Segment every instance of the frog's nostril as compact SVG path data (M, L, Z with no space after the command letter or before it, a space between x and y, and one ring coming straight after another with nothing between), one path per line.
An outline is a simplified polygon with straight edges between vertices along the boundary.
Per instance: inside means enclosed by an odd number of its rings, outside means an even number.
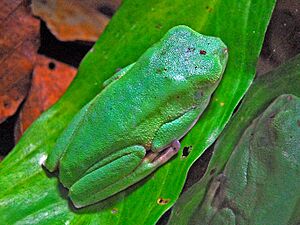
M220 62L224 67L225 68L228 58L228 49L226 46L225 48L221 48L218 53L220 54L218 54Z
M222 48L219 52L220 59L223 60L227 61L228 53L228 48L226 47L227 48Z

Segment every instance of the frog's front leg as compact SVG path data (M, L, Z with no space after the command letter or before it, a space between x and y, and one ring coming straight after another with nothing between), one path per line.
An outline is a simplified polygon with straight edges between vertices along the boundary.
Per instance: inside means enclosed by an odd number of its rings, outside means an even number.
M157 132L153 140L151 149L147 153L145 157L137 168L133 172L129 178L122 178L125 180L119 182L120 184L125 183L134 183L149 175L159 167L165 163L170 159L177 153L180 148L180 144L178 140L187 133L197 120L200 114L201 109L193 108L188 111L178 118L172 121L161 126Z
M180 143L178 140L186 134L193 126L198 119L200 113L198 108L193 108L188 111L178 118L168 123L167 123L160 127L155 136L152 143L151 152L147 154L143 162L146 163L151 163L154 167L158 167L166 162L175 155L179 151L180 147Z
M176 119L161 126L157 132L153 140L151 150L154 152L159 152L167 147L171 145L172 141L181 139L194 125L198 119L200 114L200 109L196 108L191 109Z
M78 208L95 203L108 197L120 191L120 188L124 189L125 187L130 186L127 184L115 185L130 175L135 168L141 163L146 153L146 149L142 146L137 145L135 146L131 146L124 149L117 151L120 152L117 159L114 159L109 162L105 162L105 164L98 168L87 174L82 178L73 184L70 188L69 192L69 196L76 207Z

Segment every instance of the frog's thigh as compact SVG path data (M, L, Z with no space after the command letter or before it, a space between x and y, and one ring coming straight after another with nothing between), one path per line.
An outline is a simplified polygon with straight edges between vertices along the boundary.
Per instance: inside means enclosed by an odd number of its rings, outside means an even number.
M52 172L59 166L59 162L63 154L64 154L68 147L68 145L72 140L74 138L74 134L79 127L79 124L83 121L81 120L85 117L85 113L87 112L91 102L87 104L74 116L74 117L71 122L67 127L66 129L59 137L55 145L50 154L49 154L45 163L46 168L51 172Z
M182 136L186 134L188 130L192 127L194 123L198 118L199 114L199 110L196 108L188 111L178 118L172 121L161 126L157 132L152 143L152 147L151 150L155 152L163 149L167 146L170 145L171 142L176 139L180 139Z
M129 70L135 63L133 63L129 65L117 72L109 78L103 82L103 87L106 87L114 81L119 79L126 74Z
M69 191L69 196L76 207L81 207L92 204L96 202L100 201L122 190L122 187L116 187L114 184L131 173L141 162L144 157L146 153L146 149L142 146L131 146L121 150L123 153L120 157L105 165L84 176L74 184L71 187ZM125 183L123 189L127 187Z

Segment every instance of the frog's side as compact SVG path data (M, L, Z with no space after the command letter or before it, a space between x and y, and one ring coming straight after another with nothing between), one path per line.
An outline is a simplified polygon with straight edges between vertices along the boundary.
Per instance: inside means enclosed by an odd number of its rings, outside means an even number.
M54 171L58 166L59 172L59 179L64 186L70 189L69 195L76 207L86 206L106 198L124 189L145 177L170 158L177 152L180 146L178 140L185 135L194 124L207 105L213 92L219 83L227 61L227 49L223 42L218 38L204 36L185 26L177 26L167 32L163 39L145 52L136 63L130 65L119 72L106 82L104 90L85 106L76 116L58 140L54 149L48 158L45 165L50 171Z

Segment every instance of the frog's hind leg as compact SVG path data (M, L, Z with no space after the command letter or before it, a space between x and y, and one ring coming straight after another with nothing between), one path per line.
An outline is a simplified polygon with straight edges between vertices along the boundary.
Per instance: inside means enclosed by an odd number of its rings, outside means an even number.
M77 129L81 129L80 128L79 124L81 123L85 113L87 113L88 109L88 108L91 104L92 103L88 103L75 115L71 122L68 126L62 133L57 140L57 141L54 147L51 152L48 156L46 162L45 160L44 166L51 172L52 172L57 169L59 165L59 161L66 151L71 140L73 138L77 131Z
M142 161L146 153L146 149L142 146L137 145L135 146L131 146L124 149L120 150L121 154L119 154L118 158L109 161L104 165L101 166L90 172L83 177L72 185L69 191L69 196L76 207L78 208L98 202L111 196L133 184L130 180L130 175L138 166Z
M153 140L151 150L154 152L159 152L169 147L174 140L178 140L181 138L191 129L198 119L200 113L200 109L196 108L193 108L186 112L182 115L174 120L161 126L157 132Z

